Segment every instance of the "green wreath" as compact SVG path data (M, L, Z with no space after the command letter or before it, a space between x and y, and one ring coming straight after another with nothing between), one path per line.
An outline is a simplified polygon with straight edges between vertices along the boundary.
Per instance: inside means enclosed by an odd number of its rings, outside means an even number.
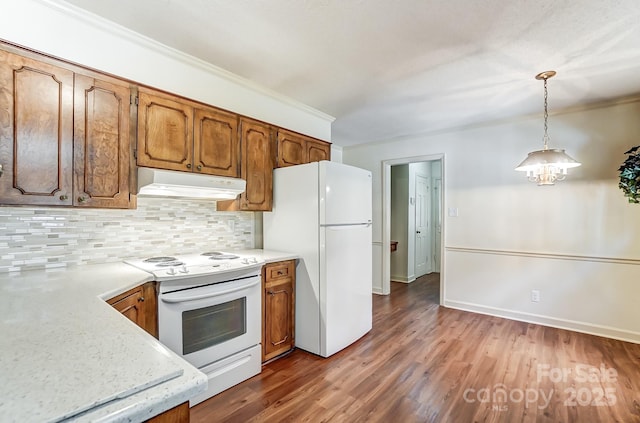
M639 153L640 146L636 146L624 153L630 156L622 163L624 164L619 168L620 176L619 186L624 192L625 197L628 197L629 203L640 203L640 151Z

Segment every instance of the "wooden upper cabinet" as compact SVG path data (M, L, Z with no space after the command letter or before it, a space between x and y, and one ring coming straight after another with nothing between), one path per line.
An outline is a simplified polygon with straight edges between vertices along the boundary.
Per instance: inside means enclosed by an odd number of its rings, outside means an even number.
M331 148L329 143L308 139L307 144L308 162L315 162L325 160L330 160L330 148Z
M238 115L211 108L199 108L195 110L194 133L194 162L195 170L207 174L232 177L240 177L238 130Z
M273 185L272 183L275 151L271 128L268 124L241 117L239 123L241 167L241 178L246 179L246 191L235 200L217 202L217 211L270 211L272 207Z
M0 179L0 204L72 205L73 96L73 72L65 69L0 50L0 163L3 167L4 174Z
M272 207L273 186L272 182L274 163L274 151L270 125L244 118L240 119L242 177L247 183L247 190L240 195L240 209L250 211L270 211Z
M138 106L138 138L137 161L139 166L150 167L173 170L191 171L193 162L193 110L192 106L142 88L140 88Z
M238 115L198 104L182 98L161 93L148 89L141 88L139 92L138 109L138 143L137 164L140 166L232 177L240 177L238 127Z
M88 76L76 74L75 79L74 160L74 185L73 204L77 206L112 208L128 208L130 204L129 193L130 156L129 118L130 112L130 90L128 84L118 81L101 81Z
M330 160L330 145L329 143L285 130L279 128L277 136L277 146L278 152L277 163L277 167L284 167L308 163L323 160Z

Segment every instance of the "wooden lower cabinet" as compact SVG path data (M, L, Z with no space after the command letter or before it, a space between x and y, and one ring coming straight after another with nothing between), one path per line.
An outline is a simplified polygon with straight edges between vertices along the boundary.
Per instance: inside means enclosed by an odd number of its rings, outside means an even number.
M125 316L156 338L158 338L157 307L156 282L148 282L110 299L106 302Z
M286 261L266 264L263 268L263 331L262 344L263 354L262 358L263 362L267 361L293 349L295 344L295 260Z
M190 420L189 403L185 402L169 410L146 421L146 423L189 423Z

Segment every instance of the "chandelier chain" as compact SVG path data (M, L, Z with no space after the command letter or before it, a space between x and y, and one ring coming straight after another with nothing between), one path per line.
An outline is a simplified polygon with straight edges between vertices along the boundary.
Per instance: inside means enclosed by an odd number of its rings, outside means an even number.
M544 146L544 150L548 150L548 142L549 138L548 133L548 97L547 82L548 78L546 76L544 79L544 134L543 138Z

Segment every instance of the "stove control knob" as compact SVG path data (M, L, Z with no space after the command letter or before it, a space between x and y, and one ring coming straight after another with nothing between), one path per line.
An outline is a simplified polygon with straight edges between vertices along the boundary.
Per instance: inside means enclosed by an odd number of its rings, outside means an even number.
M182 273L189 273L189 271L186 266L187 265L183 265L181 269L179 271Z
M167 274L170 275L174 275L176 274L176 270L174 268L170 268L167 270Z

